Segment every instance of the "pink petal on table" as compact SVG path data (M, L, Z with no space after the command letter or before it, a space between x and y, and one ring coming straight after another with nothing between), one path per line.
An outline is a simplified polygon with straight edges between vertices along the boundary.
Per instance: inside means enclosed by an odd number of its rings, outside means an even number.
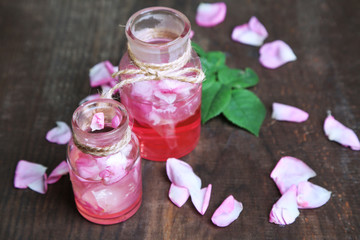
M170 181L176 185L180 187L183 187L188 189L190 193L198 191L201 187L201 180L193 171L192 167L188 164L183 161L173 158L169 158L166 163L166 169L167 175Z
M102 112L98 112L93 115L92 121L90 126L92 131L104 129L104 113Z
M118 67L117 66L113 66L110 61L106 60L108 61L104 61L105 66L109 73L111 75L116 72L118 71Z
M45 194L47 190L46 175L45 173L41 178L29 184L28 187L32 190L42 194Z
M118 79L114 78L116 79L111 80L108 84L110 87L114 87L115 85L119 83Z
M50 174L46 181L47 184L51 184L55 183L64 175L68 174L69 170L69 169L68 165L66 161L62 161Z
M101 85L101 93L104 94L109 91L112 87L108 84L104 84L106 85Z
M193 30L191 30L189 36L190 39L192 39L195 33Z
M60 144L67 144L70 140L72 136L72 135L71 131L69 127L66 123L61 121L56 121L57 127L54 128L47 132L46 137L46 139L50 142Z
M111 75L114 73L114 66L108 61L103 61L105 62L101 62L92 67L89 72L90 81L90 85L91 87L95 87L103 85L112 81L113 79Z
M189 190L188 192L187 188L181 187L179 187L172 183L169 190L169 197L170 199L176 206L181 207L183 206L188 199L190 195L189 194Z
M266 38L268 35L268 33L266 29L262 23L254 16L252 16L249 21L249 28L253 31Z
M301 182L306 181L310 178L316 176L316 173L307 165L302 161L296 158L287 156L281 158L271 173L270 177L273 179L281 193L284 194L293 184L296 185Z
M279 67L288 62L294 61L297 59L296 56L293 51L289 46L289 45L284 42L281 40L277 40L272 42L264 44L260 49L260 56L259 60L262 65L267 68L274 69Z
M285 225L293 223L300 213L297 206L297 202L296 198L297 188L295 185L292 185L281 197L273 206L269 217L269 222L281 225Z
M232 40L245 44L251 45L254 46L261 46L268 35L267 31L261 22L254 16L252 16L249 21L249 23L237 26L233 29L232 36Z
M114 129L118 127L120 124L120 120L118 116L117 115L113 117L115 118L112 119L112 126Z
M298 208L303 209L309 209L316 208L320 207L326 203L327 203L330 198L331 194L331 192L320 186L311 183L307 181L305 181L298 184L297 193L297 200Z
M223 2L219 2L215 3L200 3L197 9L196 18L196 22L199 26L206 27L212 27L217 25L224 21L226 14L227 8L225 3Z
M119 81L118 77L113 78L109 83L108 81L107 85L109 85L112 89L117 83L118 85ZM118 66L114 66L113 69L112 73L113 71L113 73L118 72L119 69ZM114 91L114 95L115 94L120 91L119 90L119 89L118 89ZM104 92L104 89L103 90Z
M198 212L202 215L204 215L208 207L210 199L212 187L211 183L210 185L209 183L208 187L190 193L191 199L194 205Z
M217 208L212 217L211 220L214 224L220 227L225 227L229 225L238 218L240 214L243 209L243 207L242 203L238 201L231 195L225 199L221 205Z
M280 121L299 122L303 122L307 120L309 116L310 115L306 112L298 108L292 106L274 102L272 105L273 109L272 116L272 118Z
M79 102L79 106L80 105L86 102L91 100L98 99L100 98L100 94L93 94L91 95L90 95L86 97Z
M28 187L40 193L45 193L45 184L44 179L45 173L47 168L44 166L40 164L29 162L24 160L20 160L17 165L15 172L14 183L14 187L24 189Z
M349 128L345 126L334 118L330 113L329 115L325 120L324 125L324 129L325 133L328 137L329 140L337 142L346 147L350 147L353 150L360 150L360 144L359 140L354 131Z

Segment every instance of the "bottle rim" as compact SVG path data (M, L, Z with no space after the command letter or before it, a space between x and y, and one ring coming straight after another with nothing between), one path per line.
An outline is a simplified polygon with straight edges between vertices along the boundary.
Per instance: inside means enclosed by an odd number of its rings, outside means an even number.
M72 118L72 130L78 141L84 142L90 145L97 146L97 143L103 144L106 146L112 140L120 138L124 135L127 128L129 124L129 117L126 109L124 105L117 101L110 99L101 98L88 101L80 105L74 112ZM80 124L80 121L84 120L79 118L88 112L88 114L96 112L100 112L99 110L103 109L104 111L108 108L112 108L115 115L119 117L120 123L117 127L105 132L95 132L89 131L89 127L92 119L87 119L87 124Z
M136 43L141 45L145 47L153 48L154 47L158 48L165 47L169 47L178 44L181 40L185 38L189 38L191 29L191 24L187 17L182 13L174 9L165 7L151 7L140 10L132 15L127 22L125 29L126 37L130 39ZM135 35L132 31L133 26L142 16L147 15L151 13L157 13L161 13L161 12L170 14L176 17L183 22L184 26L183 30L176 38L166 42L157 43L153 43L144 41L137 37Z

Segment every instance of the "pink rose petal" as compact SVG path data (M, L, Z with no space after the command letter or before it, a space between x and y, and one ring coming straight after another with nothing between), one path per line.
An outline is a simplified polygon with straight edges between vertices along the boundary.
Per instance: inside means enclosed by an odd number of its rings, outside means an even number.
M90 126L92 131L104 129L104 113L102 112L98 112L93 115L92 121Z
M293 223L300 213L297 206L297 202L296 197L297 189L295 185L292 185L281 197L278 201L274 204L270 213L269 222L281 225L285 225Z
M170 181L176 185L180 187L183 187L188 189L190 193L198 191L201 187L201 180L193 171L192 167L188 164L183 161L173 158L169 158L166 163L166 169L167 175Z
M60 144L67 144L70 140L72 136L72 135L71 131L69 127L66 123L61 121L56 121L57 127L54 128L47 132L46 139L50 142Z
M297 193L297 200L298 208L303 209L309 209L316 208L320 207L326 203L327 203L330 198L331 194L331 192L322 187L319 186L311 183L307 181L305 181L298 184Z
M226 10L227 12L226 4L223 2L219 2L215 3L200 3L197 9L196 18L196 22L199 26L206 27L212 27L217 25L224 21L224 20L226 16Z
M116 79L113 79L113 80L108 83L108 84L110 87L114 87L115 85L119 83L120 82ZM114 92L115 94L119 89Z
M47 179L46 183L48 184L52 184L56 182L64 175L68 174L69 170L69 169L68 165L66 161L63 161L52 171Z
M80 105L86 102L91 100L98 99L100 98L100 94L93 94L91 95L90 95L86 97L79 102L79 106Z
M114 154L109 157L105 157L97 159L97 163L101 170L98 175L103 179L104 184L108 185L114 183L118 181L125 176L127 172L126 169L127 160L123 153L121 151L115 154Z
M113 117L115 118L112 119L112 126L114 129L118 127L120 124L120 120L118 116L117 115Z
M195 33L193 30L191 30L189 36L190 39L192 39Z
M210 199L212 187L211 183L210 185L209 183L208 187L198 190L200 191L195 191L190 193L192 202L197 210L201 215L204 215L208 207Z
M109 91L112 87L110 85L106 84L105 85L101 85L101 93L104 94Z
M299 122L303 122L307 120L309 115L308 113L298 108L292 106L274 102L272 106L273 108L272 118L280 121Z
M316 176L316 174L310 167L300 160L296 158L287 156L281 158L271 173L270 177L273 179L282 195L294 184L296 185L301 182L306 181L310 178Z
M114 183L118 181L124 176L126 175L126 173L125 169L119 169L119 171L117 171L118 169L112 166L107 166L106 168L99 173L99 175L103 180L105 185L109 185Z
M100 169L95 160L86 156L87 155L83 154L84 156L79 157L76 161L75 164L77 171L79 174L79 176L85 179L99 180L99 174L101 170Z
M229 225L238 218L240 214L243 209L243 207L242 203L238 201L231 195L225 199L221 205L217 208L212 217L211 220L214 224L220 227L225 227Z
M39 193L44 194L46 193L47 189L46 178L46 174L44 174L44 176L42 178L35 181L29 184L28 187L32 190Z
M267 68L274 69L279 67L288 62L294 61L297 59L296 56L288 44L287 44L281 40L277 40L272 42L264 44L260 49L260 56L259 60L262 65Z
M253 46L261 46L268 35L267 31L261 22L254 16L252 16L249 21L249 23L237 26L233 29L232 36L231 36L233 40L241 43L246 44Z
M359 140L354 131L349 128L345 126L334 118L330 113L329 115L325 120L324 125L324 129L325 133L330 141L334 141L337 142L346 147L350 147L353 150L360 150L360 144Z
M187 188L181 187L179 187L172 183L170 187L169 193L169 197L170 199L176 206L181 207L183 206L188 199L190 195L189 194L189 190L188 192Z
M91 68L89 73L90 81L90 85L91 87L95 87L103 85L108 83L112 81L113 79L111 75L114 73L114 67L109 61L105 61L97 64Z
M46 192L45 179L45 173L47 168L44 166L40 164L29 162L24 160L20 160L17 165L15 173L14 182L14 187L24 189L28 187L33 190L43 194Z

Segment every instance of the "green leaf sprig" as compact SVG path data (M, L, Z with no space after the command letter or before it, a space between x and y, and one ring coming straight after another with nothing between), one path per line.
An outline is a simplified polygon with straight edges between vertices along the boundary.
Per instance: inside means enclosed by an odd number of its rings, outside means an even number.
M226 118L234 124L249 131L254 135L258 136L260 128L265 118L266 112L265 107L259 98L252 92L246 89L254 86L258 83L259 79L256 73L251 68L246 68L245 70L229 68L226 64L226 57L224 53L220 51L212 51L206 52L197 43L192 43L192 47L199 55L206 78L202 86L202 91L201 120L203 124L222 113Z

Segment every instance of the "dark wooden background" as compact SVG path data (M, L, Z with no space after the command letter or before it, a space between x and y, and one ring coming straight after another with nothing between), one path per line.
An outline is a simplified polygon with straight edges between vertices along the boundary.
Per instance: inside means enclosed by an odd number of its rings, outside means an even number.
M354 130L360 137L360 50L360 0L307 0L227 1L228 11L226 19L223 23L213 28L201 28L195 24L196 9L200 1L90 0L0 0L0 7L0 188L0 239L224 239L360 239L360 153L343 147L327 140L322 129L327 110L331 110L335 118ZM179 209L169 201L167 196L170 185L165 172L165 163L143 161L143 203L137 214L124 223L108 226L95 225L82 218L76 209L69 177L64 177L56 184L50 186L45 196L29 190L21 190L13 188L13 180L16 164L21 159L43 164L51 170L65 158L66 146L48 143L45 139L46 132L59 120L69 123L73 112L82 98L97 91L89 86L88 71L95 63L108 59L116 65L125 50L126 42L124 31L118 25L125 25L128 18L137 10L156 5L171 7L179 10L188 16L196 33L193 40L208 50L221 50L228 54L227 62L232 67L240 68L251 67L259 74L260 82L253 90L263 101L268 112L258 138L234 126L220 116L202 127L200 142L194 151L183 159L191 164L203 181L203 185L214 184L209 208L204 216L198 214L190 201ZM283 228L268 222L269 211L280 195L274 183L269 176L277 161L287 155L300 158L319 174L311 181L332 191L332 197L324 207L312 210L302 210L295 223ZM275 70L264 69L258 62L258 48L233 42L230 37L233 27L246 22L253 15L257 16L265 25L269 33L268 42L281 38L292 47L299 60ZM243 203L244 209L238 220L225 229L214 226L210 220L215 209L230 193ZM275 101L297 106L309 112L310 116L307 122L300 124L271 121L271 104Z

